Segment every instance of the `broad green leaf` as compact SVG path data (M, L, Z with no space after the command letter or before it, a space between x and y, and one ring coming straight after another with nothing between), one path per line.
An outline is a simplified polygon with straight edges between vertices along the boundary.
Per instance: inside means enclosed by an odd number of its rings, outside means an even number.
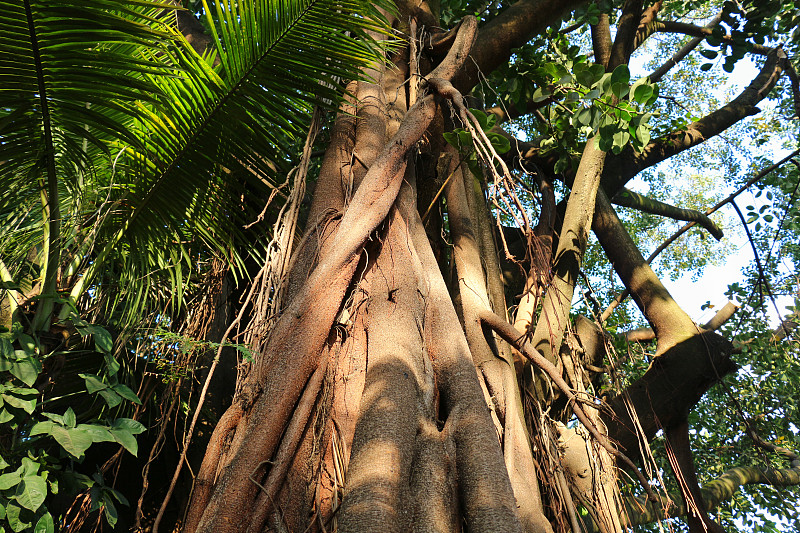
M503 154L509 151L511 147L509 139L502 135L494 132L488 132L487 137L490 141L495 150L499 154Z
M80 424L76 428L86 432L89 435L93 442L114 442L115 440L108 427L95 424Z
M23 477L33 476L37 475L42 465L38 462L34 461L27 457L22 458Z
M115 359L113 355L109 353L104 354L104 359L105 365L109 375L114 375L119 371L120 367L119 362Z
M11 341L5 338L0 337L0 360L5 359L14 359L14 349Z
M19 467L16 471L0 475L0 490L6 490L17 485L22 479L23 468Z
M103 508L105 517L109 524L112 528L116 525L118 518L118 513L115 506L110 498L104 497L103 502Z
M633 99L640 104L646 104L654 94L653 88L651 86L646 84L643 84L636 87L632 94Z
M719 54L718 50L701 50L699 53L704 57L707 59L712 60L716 58Z
M112 436L113 434L115 440L134 456L137 456L138 452L138 444L134 435L128 429L110 429Z
M119 418L114 420L111 427L118 429L123 429L127 430L134 435L139 434L145 431L146 427L139 422L135 420L128 418Z
M23 521L20 516L23 510L20 506L15 504L16 503L9 502L6 507L6 516L9 525L14 532L20 532L31 527L31 523Z
M5 403L11 406L24 410L26 413L31 414L35 409L37 403L36 398L30 399L25 399L9 394L5 394L1 397Z
M481 110L477 109L472 109L471 107L470 111L480 124L482 130L488 130L488 117L486 113Z
M41 370L41 363L38 361L30 357L24 357L16 360L12 362L9 371L22 382L29 386L33 386Z
M19 484L15 496L16 501L23 507L34 512L43 504L47 494L47 488L46 481L42 478L38 476L27 476L22 479L22 483Z
M628 66L623 64L616 67L611 75L611 84L616 84L617 83L627 85L630 83L630 72Z
M86 374L80 373L79 377L83 378L85 382L87 391L91 394L93 394L104 389L108 388L108 384L103 383L100 377L94 374Z
M48 511L39 519L34 529L34 533L54 533L54 522L52 517Z
M539 87L533 93L532 98L531 98L533 102L541 102L551 97L550 91L545 88Z
M33 357L37 356L38 354L37 344L32 337L26 334L19 334L18 339L21 348L25 353L27 355Z
M130 388L123 384L118 384L113 386L113 390L122 397L126 399L139 405L141 405L141 401L136 394Z
M92 439L88 432L75 428L69 429L54 425L52 431L52 435L62 448L75 458L81 458L86 450L92 445Z
M90 334L91 334L94 340L96 348L103 353L110 353L113 348L113 341L109 332L104 328L97 325L91 324L83 328Z
M629 87L627 83L615 82L611 84L611 90L614 96L619 99L623 98L627 95L629 91Z
M77 418L74 412L71 407L68 407L66 411L63 416L64 423L67 428L74 428L77 423Z
M53 421L43 421L35 424L30 432L30 436L34 436L42 434L48 434L52 433L53 429L56 425Z
M121 403L122 399L117 393L110 389L99 390L99 393L104 399L109 407L111 408L115 407Z

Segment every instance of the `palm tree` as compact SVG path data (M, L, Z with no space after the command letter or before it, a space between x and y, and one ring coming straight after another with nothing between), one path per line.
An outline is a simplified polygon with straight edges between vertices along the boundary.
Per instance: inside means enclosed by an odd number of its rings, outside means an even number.
M214 45L202 56L180 35L174 5L149 1L52 2L3 1L0 43L0 170L4 184L0 209L3 237L0 247L3 281L22 283L14 306L36 311L30 331L46 331L54 320L65 320L73 303L96 300L104 271L113 267L117 281L110 308L119 306L128 323L142 310L147 292L161 275L171 279L169 296L178 300L199 248L220 255L236 266L266 240L243 239L242 226L254 219L288 167L287 147L306 127L311 105L334 105L340 94L338 80L357 76L358 68L377 58L373 41L360 38L366 31L380 29L367 15L376 14L370 3L321 1L203 2Z
M80 358L71 340L67 349L60 332L94 334L97 351L109 352L106 330L88 324L85 319L121 328L140 325L146 319L174 329L180 325L169 320L181 312L185 291L195 285L203 263L212 258L243 276L245 260L261 261L271 237L265 223L246 231L276 195L266 220L274 219L287 195L281 185L293 163L290 148L305 136L313 106L335 108L341 96L341 81L357 78L364 67L383 57L379 48L366 32L385 32L378 10L371 2L327 0L202 1L209 46L193 48L181 32L185 23L202 24L173 3L144 0L61 1L5 0L0 3L0 279L2 285L0 319L16 349L29 338L36 346L23 371L11 370L31 387L59 360L79 367L31 407L30 417L11 420L15 435L27 432L43 410L65 409L65 403L42 406L40 401L85 388L77 372L103 374L102 383L88 385L91 392L112 386L126 398L138 400L117 378L113 361L103 372ZM9 445L1 452L13 472L26 451ZM78 421L100 420L88 402ZM45 507L28 508L37 518L45 521ZM75 457L82 447L63 448Z

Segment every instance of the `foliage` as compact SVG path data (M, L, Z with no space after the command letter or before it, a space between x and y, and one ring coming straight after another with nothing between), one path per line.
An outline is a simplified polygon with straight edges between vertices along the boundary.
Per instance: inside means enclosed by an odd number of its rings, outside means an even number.
M92 445L102 442L117 443L135 457L138 452L136 436L146 429L136 420L116 416L110 411L124 401L140 404L139 398L130 388L118 382L119 364L112 355L111 337L104 328L75 319L84 338L82 344L93 339L96 352L103 360L102 377L94 374L82 374L87 386L79 394L86 396L100 395L106 405L77 414L69 405L62 415L52 409L62 403L48 384L47 368L54 361L75 355L75 349L57 349L48 353L34 338L22 332L21 324L14 323L11 330L0 334L0 420L4 424L0 444L0 520L12 531L33 530L52 532L58 520L48 502L52 496L87 489L91 491L92 511L102 509L105 518L113 528L118 517L114 501L127 505L125 498L117 491L104 485L102 475L99 471L90 477L65 464L63 459L82 463ZM82 405L74 396L69 403Z

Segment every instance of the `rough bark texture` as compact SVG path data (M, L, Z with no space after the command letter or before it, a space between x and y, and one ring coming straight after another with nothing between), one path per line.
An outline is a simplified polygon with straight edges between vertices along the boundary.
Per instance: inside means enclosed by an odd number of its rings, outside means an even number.
M559 533L580 528L579 504L588 509L594 526L605 533L621 533L630 522L618 488L617 465L630 469L654 500L650 484L632 463L659 429L665 429L674 448L688 451L687 414L708 389L734 368L729 342L711 331L700 331L670 296L635 245L607 199L640 170L699 143L752 113L781 74L783 59L771 54L757 78L737 99L682 131L653 141L639 154L628 151L607 156L590 137L574 176L567 176L563 212L556 205L552 154L542 159L535 146L515 143L539 164L536 181L542 204L537 226L515 232L524 244L525 286L511 326L498 255L505 255L504 232L496 231L487 191L506 177L493 166L499 159L483 145L482 172L469 170L465 153L444 146L441 131L475 124L461 96L529 39L583 1L520 0L481 28L471 16L447 32L427 33L438 21L437 4L399 2L395 26L412 40L393 49L387 65L372 65L364 79L347 83L349 94L332 124L303 239L294 254L284 293L283 310L258 349L258 358L238 384L236 398L214 431L198 475L183 531L374 531ZM609 260L650 324L659 345L649 370L603 406L596 402L597 386L607 368L608 340L600 325L579 317L571 326L570 312L590 229L594 230ZM608 16L602 14L591 30L596 61L610 70L628 62L632 50L651 32L660 3L645 10L641 0L626 1L612 42ZM681 452L676 470L689 480L685 503L700 502L689 525L716 531L703 506L690 455ZM427 227L419 213L447 213ZM567 429L574 414L583 426Z

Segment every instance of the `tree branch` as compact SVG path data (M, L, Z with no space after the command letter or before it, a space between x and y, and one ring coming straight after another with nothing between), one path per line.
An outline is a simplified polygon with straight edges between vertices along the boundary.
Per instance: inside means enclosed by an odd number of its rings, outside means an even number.
M646 197L630 190L624 188L610 200L613 204L638 210L638 211L679 220L696 222L704 228L718 241L723 237L723 232L708 216L697 210L680 208L652 199Z
M697 329L693 322L674 300L645 260L619 219L602 190L597 193L596 210L592 228L620 278L633 296L635 301L655 332L658 340L657 354L663 353L669 348L695 334Z
M713 34L713 27L705 26L699 26L688 23L675 21L658 21L654 28L656 32L684 34L698 38L703 39ZM774 48L753 43L750 43L751 47L750 51L755 54L765 56L774 51ZM727 34L721 37L722 42L729 45L734 43L731 35Z
M586 2L586 0L520 0L512 5L491 21L481 28L475 45L470 53L470 59L452 81L453 85L464 95L479 82L479 72L491 72L510 57L513 49L520 47L551 24L557 22L564 13Z
M705 36L693 38L682 47L668 60L649 75L650 81L656 84L670 70L681 61L704 41ZM707 29L712 30L722 19L721 15L717 15L704 27Z
M800 153L800 149L793 152L780 161L760 171L732 194L705 212L707 216L721 208L751 186L759 181L767 175L774 171ZM647 263L652 263L655 258L665 249L687 231L697 223L690 222L677 231L654 250L647 259ZM600 321L604 322L618 305L630 294L625 290L616 297L600 317Z

